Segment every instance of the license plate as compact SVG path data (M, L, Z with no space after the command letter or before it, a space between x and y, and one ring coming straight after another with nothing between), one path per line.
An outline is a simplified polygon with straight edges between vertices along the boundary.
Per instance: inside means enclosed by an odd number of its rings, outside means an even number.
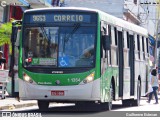
M64 96L64 91L51 91L51 95L54 96Z

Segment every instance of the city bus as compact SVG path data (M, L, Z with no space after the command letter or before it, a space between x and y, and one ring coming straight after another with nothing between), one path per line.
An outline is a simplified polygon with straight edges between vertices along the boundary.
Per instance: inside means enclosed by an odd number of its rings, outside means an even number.
M43 110L48 108L50 102L64 103L67 102L75 103L75 105L84 105L87 107L97 104L109 110L112 110L112 102L115 101L121 100L123 105L129 105L139 106L140 102L141 96L145 96L147 90L147 86L149 67L149 50L148 33L146 29L113 16L99 10L93 9L73 7L56 7L54 8L43 8L27 10L24 12L19 42L19 61L18 66L19 88L19 97L23 100L37 100L39 109Z

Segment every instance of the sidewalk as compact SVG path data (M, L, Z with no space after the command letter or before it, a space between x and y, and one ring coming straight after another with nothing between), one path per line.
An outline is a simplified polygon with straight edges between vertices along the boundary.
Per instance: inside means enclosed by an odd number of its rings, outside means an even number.
M15 98L10 97L6 97L6 99L0 99L0 111L3 110L12 110L13 109L27 107L37 105L37 101L35 100L29 100L25 101L21 100L19 101Z
M27 101L22 100L18 101L16 98L6 96L6 99L1 99L0 97L0 111L3 110L13 110L17 108L21 108L25 107L36 106L37 105L37 101L35 100L25 100ZM141 103L143 103L148 104L146 102L147 98L148 97L141 97ZM159 101L159 105L160 103L160 92L158 95ZM120 101L115 102L117 101L114 102L117 103L118 102L119 104ZM155 100L152 100L153 103Z

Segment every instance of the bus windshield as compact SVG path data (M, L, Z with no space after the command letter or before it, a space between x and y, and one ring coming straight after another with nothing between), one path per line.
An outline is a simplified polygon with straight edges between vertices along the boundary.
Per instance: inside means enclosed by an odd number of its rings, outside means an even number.
M25 67L39 67L37 66L46 67L51 67L56 68L67 67L94 67L95 59L94 61L95 55L95 45L96 31L96 27L90 26L82 26L79 24L74 24L76 25L64 27L66 26L60 27L26 27L24 30L23 39L24 37L23 48L23 52L24 54L23 59L23 63Z

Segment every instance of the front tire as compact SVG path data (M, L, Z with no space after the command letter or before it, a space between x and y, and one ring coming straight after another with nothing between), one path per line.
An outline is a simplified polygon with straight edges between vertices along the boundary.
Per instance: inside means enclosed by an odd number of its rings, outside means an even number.
M38 100L38 104L39 110L44 111L46 111L49 107L49 102L47 101Z

